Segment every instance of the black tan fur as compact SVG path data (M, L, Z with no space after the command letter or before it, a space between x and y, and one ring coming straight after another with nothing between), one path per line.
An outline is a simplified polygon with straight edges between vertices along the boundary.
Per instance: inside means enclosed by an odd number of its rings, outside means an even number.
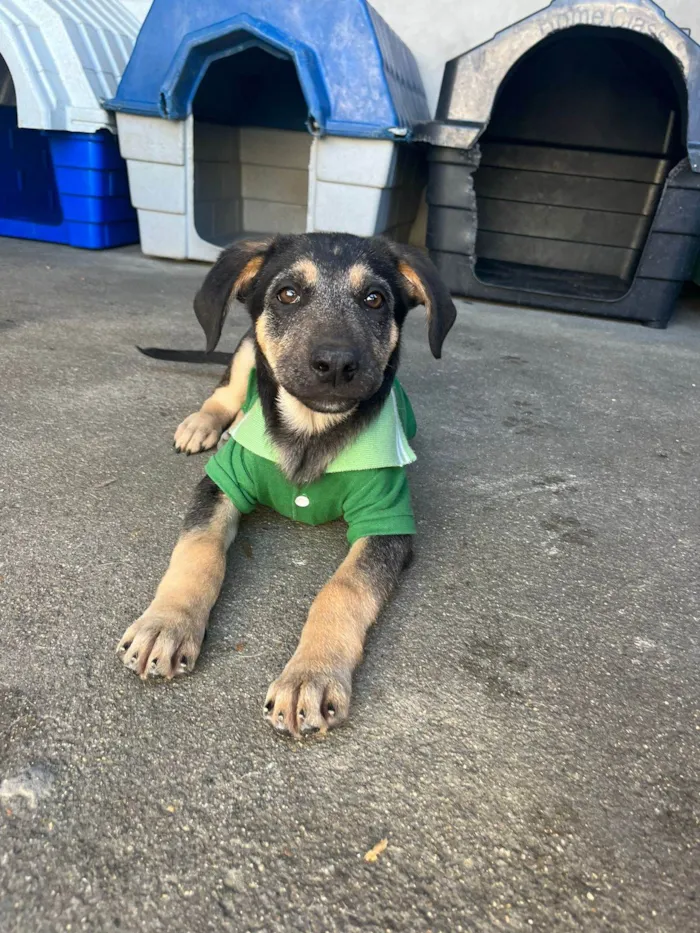
M309 234L238 243L226 250L211 269L195 299L195 313L205 333L208 352L216 348L231 299L244 301L253 325L243 337L219 386L199 410L177 427L175 449L191 454L215 447L222 433L240 418L250 372L254 365L267 432L278 452L280 470L297 486L318 480L334 457L376 417L390 392L399 363L401 327L410 309L422 303L427 309L429 346L436 359L455 318L455 305L424 252L380 238L365 239L343 234ZM273 728L296 736L328 729L348 717L353 671L361 659L366 632L391 596L411 555L411 537L403 534L360 538L312 604L296 651L278 679L270 686L263 713ZM226 552L236 534L241 513L209 478L201 480L167 571L149 608L125 633L117 648L126 666L141 676L173 677L193 670L212 608L223 582Z

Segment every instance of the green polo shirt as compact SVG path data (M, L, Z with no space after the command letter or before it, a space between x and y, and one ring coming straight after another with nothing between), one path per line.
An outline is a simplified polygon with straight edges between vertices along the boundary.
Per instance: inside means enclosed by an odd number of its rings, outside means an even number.
M405 467L416 459L407 441L416 434L416 422L409 400L399 382L395 381L390 394L379 413L369 426L330 463L325 473L315 482L302 486L291 484L279 469L277 451L267 435L261 403L259 399L256 374L254 369L250 376L247 395L243 408L245 416L232 431L230 439L206 464L206 472L221 490L227 494L242 513L248 514L260 503L287 517L313 526L343 518L348 524L347 538L351 544L360 538L373 535L416 534Z

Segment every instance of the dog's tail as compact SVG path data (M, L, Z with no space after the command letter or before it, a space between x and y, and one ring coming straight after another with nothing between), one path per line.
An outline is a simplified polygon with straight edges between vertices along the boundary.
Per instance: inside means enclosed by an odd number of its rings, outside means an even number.
M148 357L155 359L160 360L184 363L195 363L197 364L206 363L226 365L230 362L231 357L231 353L216 351L209 352L196 350L184 350L168 349L152 347L141 347L137 346L137 350Z

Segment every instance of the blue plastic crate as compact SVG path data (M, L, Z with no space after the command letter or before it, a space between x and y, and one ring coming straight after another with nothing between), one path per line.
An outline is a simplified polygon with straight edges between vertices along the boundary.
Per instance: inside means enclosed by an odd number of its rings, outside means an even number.
M100 249L138 242L138 226L135 211L130 203L126 165L119 153L116 138L106 130L91 134L18 129L16 108L0 106L0 235L41 240L92 249Z

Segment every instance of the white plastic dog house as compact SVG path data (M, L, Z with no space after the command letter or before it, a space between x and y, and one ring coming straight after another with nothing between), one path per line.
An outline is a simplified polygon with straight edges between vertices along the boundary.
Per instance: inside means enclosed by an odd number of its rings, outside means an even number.
M138 212L142 249L153 256L213 260L224 245L246 234L338 230L366 235L385 231L400 240L408 237L420 193L419 159L407 142L414 124L427 118L427 106L417 67L410 52L365 0L197 0L154 0L114 99L107 105L116 111L121 152L127 161L132 200Z
M0 234L52 241L91 248L100 248L138 240L136 217L129 201L126 172L115 142L113 117L101 107L102 99L113 96L138 34L139 21L116 0L0 0Z

